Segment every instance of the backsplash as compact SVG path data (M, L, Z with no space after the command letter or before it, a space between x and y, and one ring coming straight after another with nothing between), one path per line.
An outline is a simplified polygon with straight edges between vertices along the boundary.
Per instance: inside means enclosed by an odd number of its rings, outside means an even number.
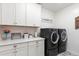
M11 33L28 33L34 35L35 31L36 33L38 28L30 27L24 27L12 26L0 26L0 41L2 38L1 39L1 35L3 31L3 30L7 29L10 30Z

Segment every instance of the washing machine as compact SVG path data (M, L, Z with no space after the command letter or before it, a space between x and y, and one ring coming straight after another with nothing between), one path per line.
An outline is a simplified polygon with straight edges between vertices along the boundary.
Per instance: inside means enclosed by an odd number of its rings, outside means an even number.
M67 49L67 34L66 29L58 29L59 36L58 47L58 53L61 53L66 51Z
M40 29L40 37L46 38L45 39L45 49L44 47L45 51L45 56L54 56L58 55L58 42L59 40L58 29L53 29L55 28L51 29L53 28L43 28L45 29Z

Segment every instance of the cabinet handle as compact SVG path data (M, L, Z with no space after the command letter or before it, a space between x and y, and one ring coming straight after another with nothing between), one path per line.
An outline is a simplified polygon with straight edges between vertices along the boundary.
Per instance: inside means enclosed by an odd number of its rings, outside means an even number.
M16 48L17 46L15 43L13 47Z

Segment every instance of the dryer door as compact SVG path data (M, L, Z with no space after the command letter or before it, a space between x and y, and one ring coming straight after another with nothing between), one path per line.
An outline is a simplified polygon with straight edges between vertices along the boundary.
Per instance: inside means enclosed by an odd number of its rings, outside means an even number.
M51 41L53 44L57 44L59 39L59 36L57 32L55 30L53 33L52 31L51 37Z
M63 42L66 41L67 37L66 31L62 31L61 35L61 39Z

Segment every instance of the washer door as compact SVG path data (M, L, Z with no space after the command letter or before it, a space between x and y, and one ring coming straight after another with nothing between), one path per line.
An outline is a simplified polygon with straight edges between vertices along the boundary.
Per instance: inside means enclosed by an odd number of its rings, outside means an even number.
M66 41L67 38L66 31L62 31L61 35L61 39L63 42Z
M59 36L57 32L55 30L53 33L52 31L51 37L51 41L53 44L57 44L59 39Z

